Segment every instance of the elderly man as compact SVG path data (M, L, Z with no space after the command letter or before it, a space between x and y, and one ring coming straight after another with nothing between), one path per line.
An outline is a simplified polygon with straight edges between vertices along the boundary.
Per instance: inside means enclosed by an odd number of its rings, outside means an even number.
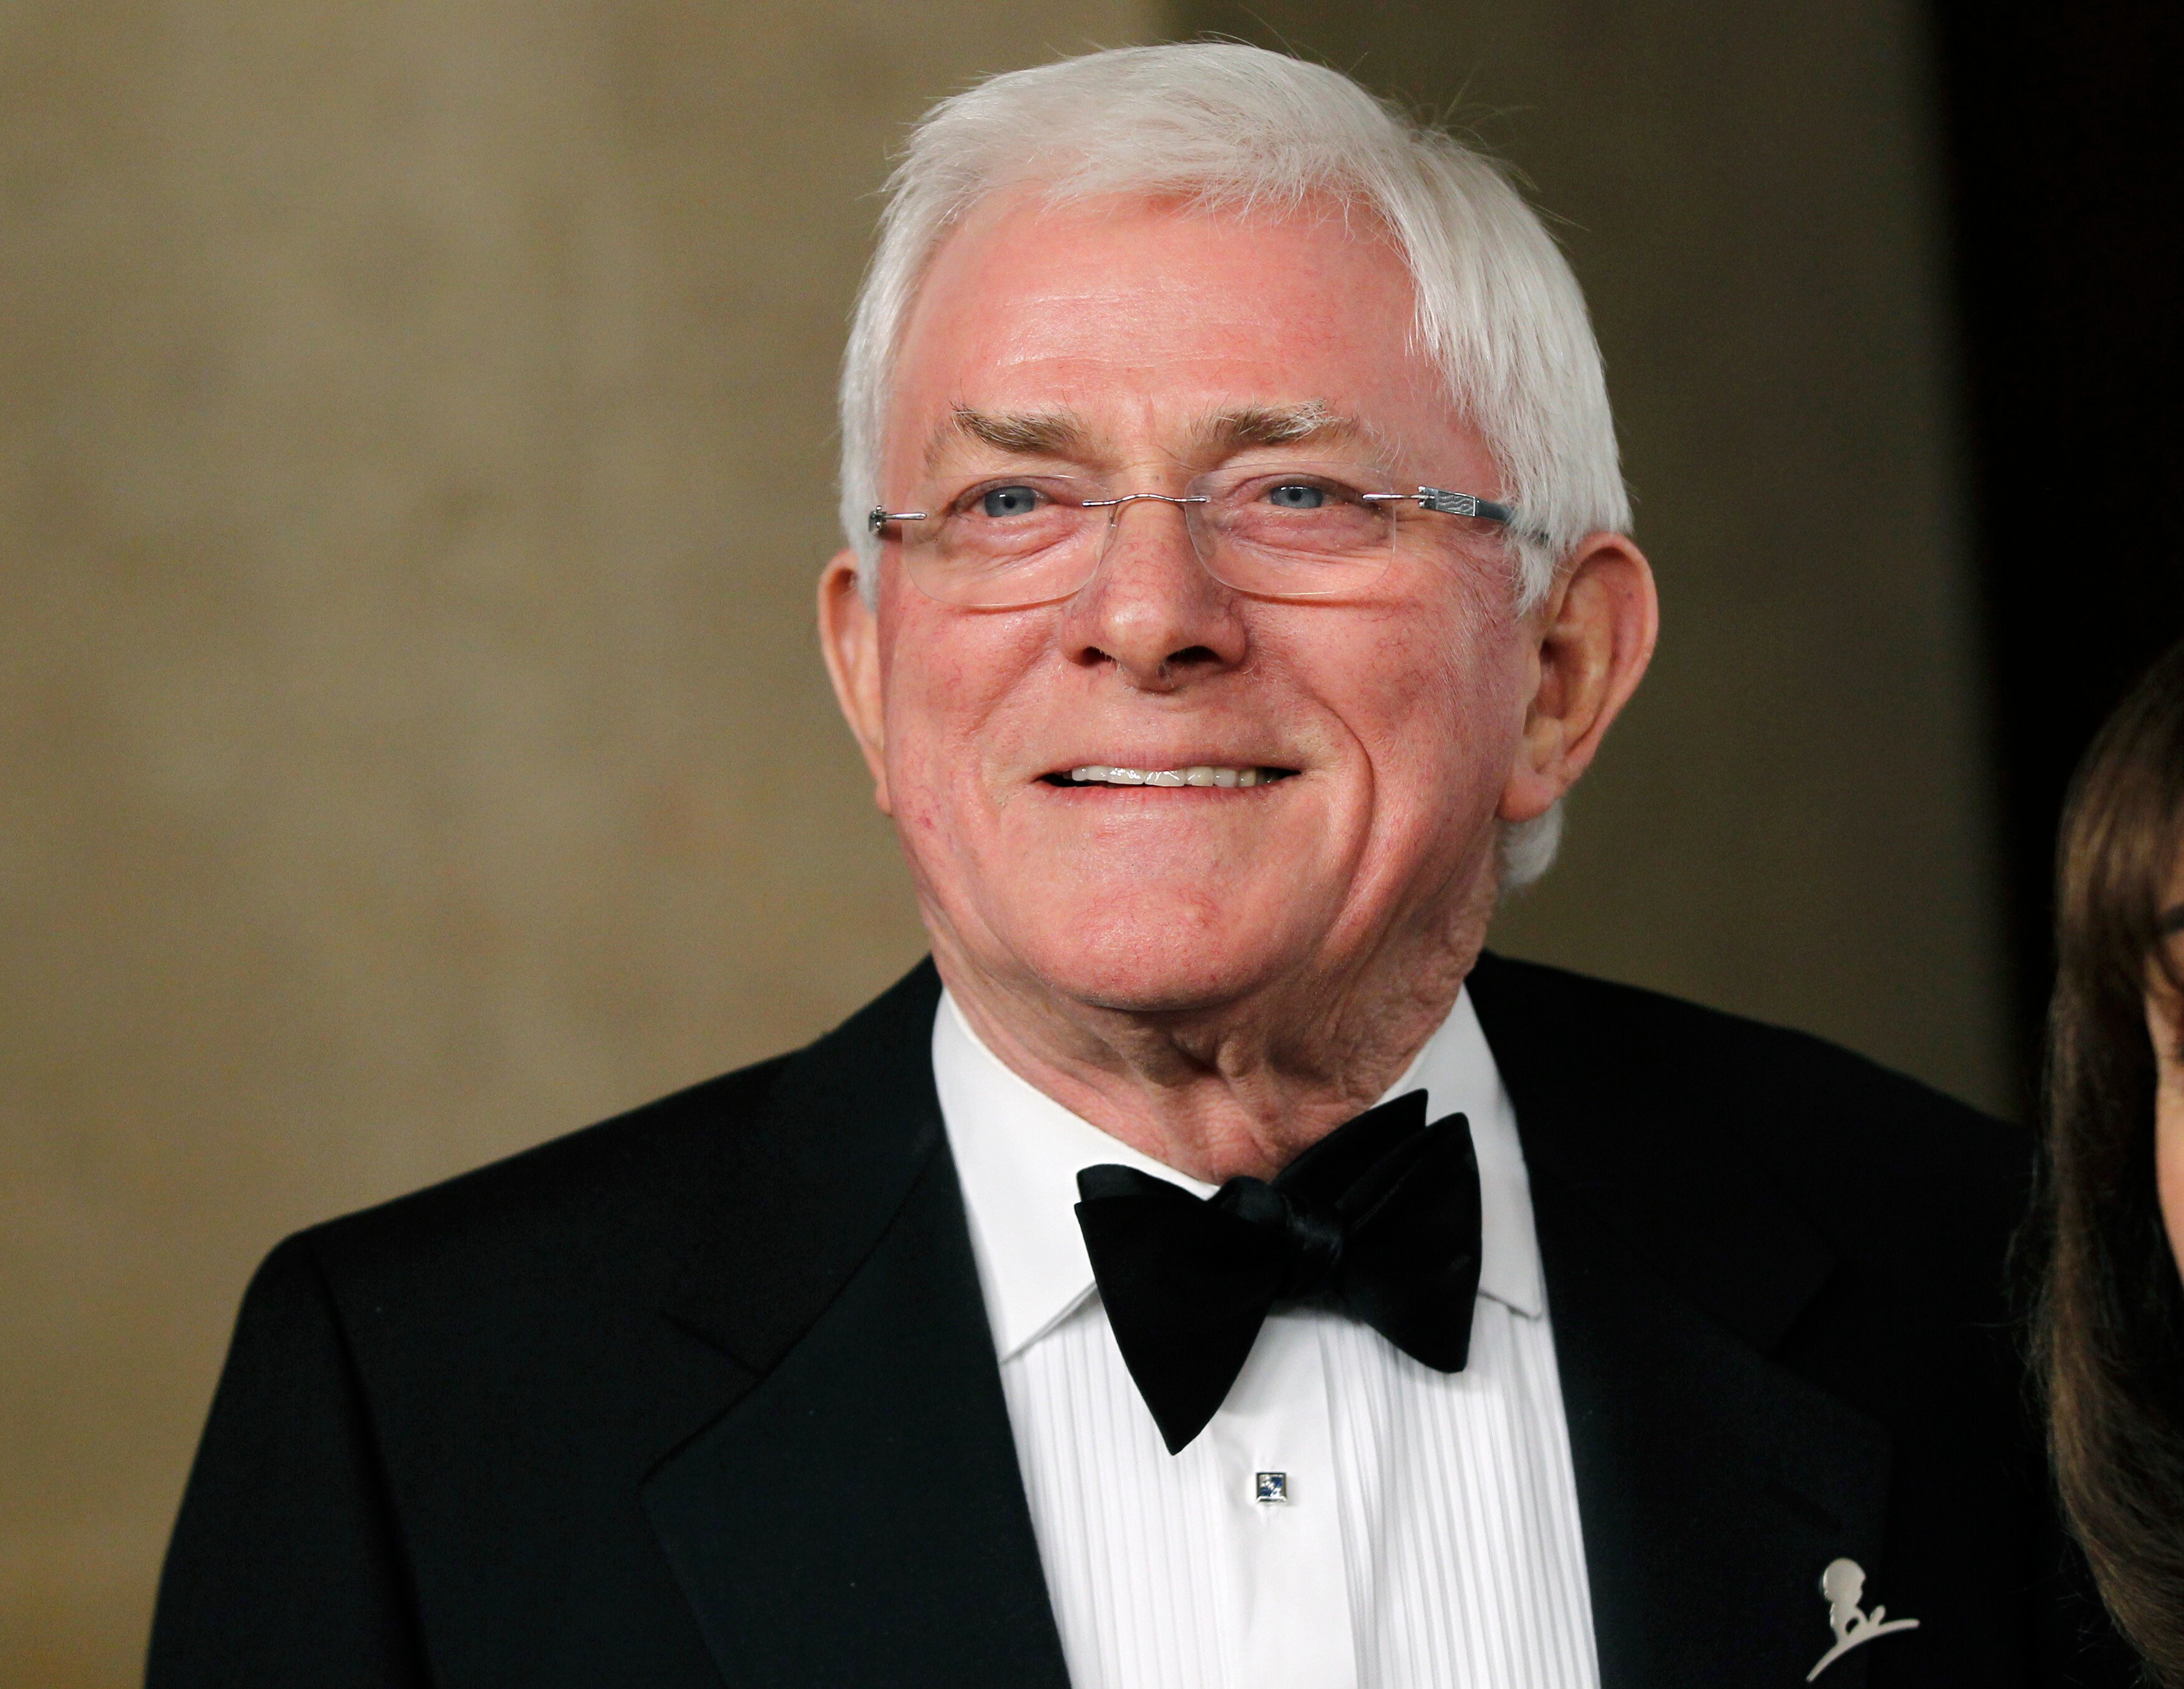
M929 116L898 174L844 376L845 549L820 586L826 661L911 868L933 959L821 1042L446 1186L289 1240L252 1287L166 1570L153 1684L1388 1686L2062 1683L2084 1664L1997 1303L2025 1151L2006 1129L1833 1049L1667 1001L1484 955L1496 900L1552 856L1559 804L1641 679L1656 633L1654 588L1629 527L1600 365L1575 283L1537 220L1482 159L1380 108L1337 74L1237 46L1103 53L989 81Z

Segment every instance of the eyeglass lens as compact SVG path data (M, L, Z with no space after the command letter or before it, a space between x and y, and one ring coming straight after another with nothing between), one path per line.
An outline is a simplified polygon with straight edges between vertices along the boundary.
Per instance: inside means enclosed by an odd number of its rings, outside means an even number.
M1217 580L1242 593L1273 598L1318 598L1354 594L1384 573L1395 553L1398 523L1392 505L1368 499L1392 490L1383 480L1362 475L1354 465L1292 465L1234 469L1199 477L1178 496L1112 492L1089 478L1029 475L989 479L926 507L931 516L900 524L905 569L922 591L939 601L970 607L1020 607L1069 598L1091 580L1127 520L1159 521L1163 504L1181 516L1197 559Z

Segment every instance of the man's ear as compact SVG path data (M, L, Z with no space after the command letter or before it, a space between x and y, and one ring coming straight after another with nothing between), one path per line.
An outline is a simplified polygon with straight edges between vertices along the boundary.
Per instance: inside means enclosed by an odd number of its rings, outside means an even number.
M1584 539L1564 564L1546 603L1527 619L1535 683L1518 752L1497 811L1502 820L1529 821L1543 813L1574 784L1592 760L1608 727L1635 691L1650 661L1658 635L1658 603L1652 573L1641 551L1625 536L1601 532Z
M822 652L839 707L858 742L875 783L875 802L883 812L892 814L885 767L883 694L877 614L862 595L855 554L845 549L829 560L819 582L817 610Z

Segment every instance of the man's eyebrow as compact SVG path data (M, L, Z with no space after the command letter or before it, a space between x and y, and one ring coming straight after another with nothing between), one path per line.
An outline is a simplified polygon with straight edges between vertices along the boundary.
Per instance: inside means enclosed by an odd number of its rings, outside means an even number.
M2184 933L2184 902L2170 908L2159 916L2156 930L2164 936Z
M1346 442L1367 437L1368 431L1353 419L1337 413L1318 400L1273 405L1249 405L1223 412L1208 420L1202 431L1205 443L1215 455L1249 448L1308 443Z
M1213 413L1193 429L1198 455L1212 461L1251 448L1302 443L1344 443L1362 440L1384 450L1378 432L1315 399L1288 404L1244 405ZM1075 413L1066 409L1026 412L991 412L959 404L931 438L926 455L930 466L952 438L969 438L1012 454L1086 461L1093 455L1092 429Z
M950 433L965 436L1001 450L1021 455L1077 459L1084 455L1089 432L1079 418L1068 410L994 413L960 405L953 408L949 422L935 432L928 459L937 456Z

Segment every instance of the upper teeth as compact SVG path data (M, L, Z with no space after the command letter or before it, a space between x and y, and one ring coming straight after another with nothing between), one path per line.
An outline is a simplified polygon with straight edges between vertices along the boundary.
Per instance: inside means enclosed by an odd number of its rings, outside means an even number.
M1121 785L1244 787L1253 787L1269 777L1258 767L1218 767L1202 765L1178 769L1149 770L1102 765L1086 765L1072 769L1071 778L1079 783L1100 783Z

